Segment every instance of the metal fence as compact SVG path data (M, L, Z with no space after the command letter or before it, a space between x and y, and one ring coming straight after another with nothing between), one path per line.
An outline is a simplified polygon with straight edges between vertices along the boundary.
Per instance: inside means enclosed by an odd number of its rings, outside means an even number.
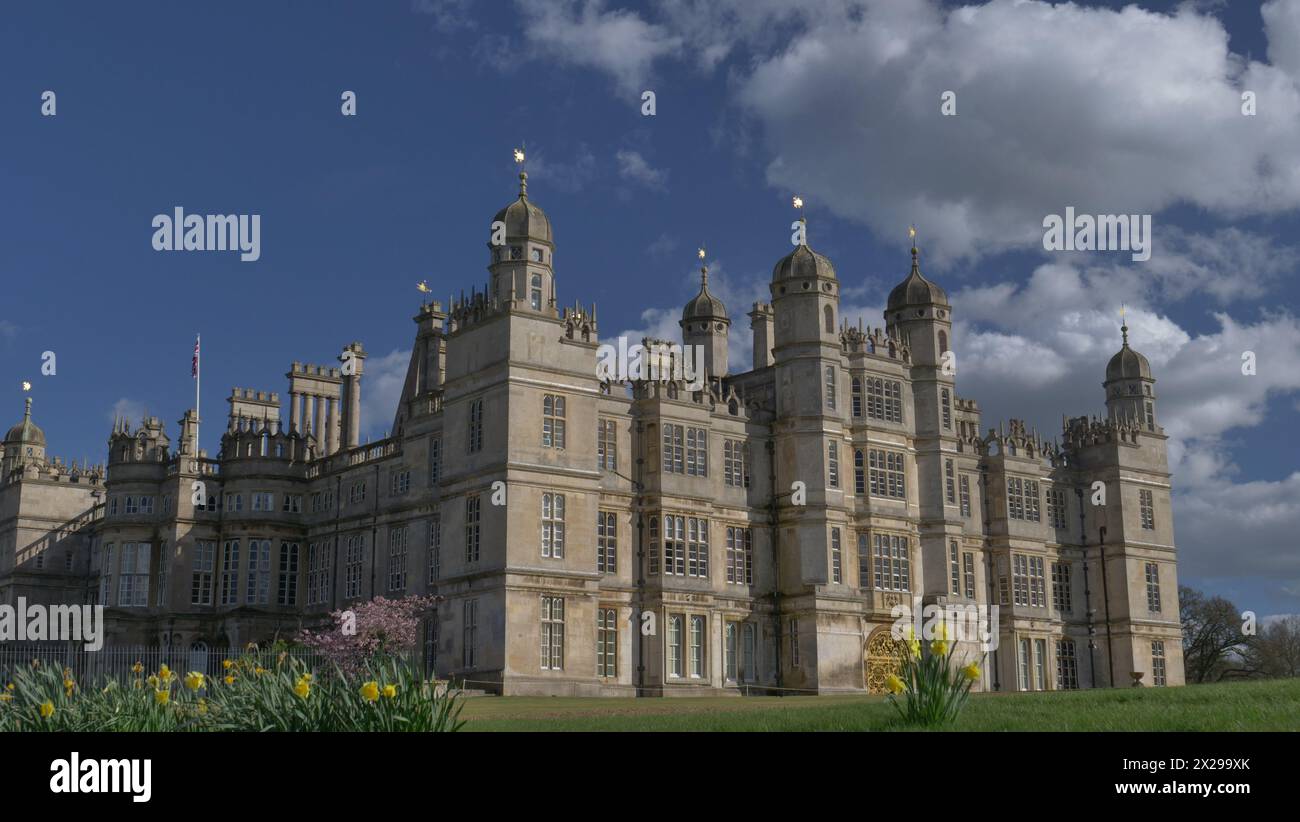
M13 671L20 667L31 667L34 661L42 666L70 669L77 681L85 683L98 682L114 679L125 681L136 676L132 668L139 662L146 675L158 671L162 664L181 675L190 671L197 671L214 677L221 672L223 660L240 658L248 653L245 649L213 648L205 650L192 650L160 646L105 646L95 651L87 650L83 643L2 643L0 647L0 681L8 682ZM282 651L261 650L256 653L264 665L273 665L281 653L303 662L313 671L329 664L318 652L305 648L289 648Z

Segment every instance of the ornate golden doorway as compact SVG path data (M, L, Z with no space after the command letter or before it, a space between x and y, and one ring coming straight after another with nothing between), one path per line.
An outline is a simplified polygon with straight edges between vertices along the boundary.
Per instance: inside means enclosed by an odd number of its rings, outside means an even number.
M879 628L871 634L866 644L864 665L866 690L870 693L877 694L886 693L885 680L889 674L901 674L907 646L903 641L893 639L888 628Z

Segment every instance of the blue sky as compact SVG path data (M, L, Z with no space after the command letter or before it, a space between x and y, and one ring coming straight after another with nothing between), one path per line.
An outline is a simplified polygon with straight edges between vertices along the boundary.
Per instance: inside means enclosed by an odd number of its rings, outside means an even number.
M588 0L419 0L415 2L165 4L9 3L0 38L0 273L0 415L21 416L23 379L34 382L35 413L57 455L101 460L113 414L159 414L171 431L194 395L188 362L195 332L204 334L204 447L215 453L231 386L281 391L290 361L328 362L354 338L368 347L365 434L385 434L412 337L417 282L427 278L438 298L483 284L489 220L517 191L511 148L527 141L531 193L555 224L559 299L598 304L602 336L675 333L680 306L698 290L694 248L707 245L714 287L733 316L733 363L748 362L747 311L789 245L792 193L807 199L810 244L833 259L844 284L844 313L878 326L885 293L907 272L906 226L919 225L923 268L954 300L959 394L981 401L987 427L1018 416L1055 435L1062 415L1101 412L1103 365L1118 345L1118 305L1128 304L1132 344L1152 358L1177 489L1175 513L1183 579L1265 614L1300 612L1300 481L1292 439L1300 389L1300 326L1295 319L1300 152L1300 10L1295 2L1048 6L1043 4L736 0L623 3ZM1041 217L1070 205L1096 213L1152 213L1156 250L1145 264L1116 253L1047 253L1041 248ZM190 212L261 214L262 257L153 251L151 218L180 205ZM358 117L340 116L341 91L357 92ZM1259 374L1239 375L1241 351L1257 351ZM40 117L40 93L57 92L57 116ZM955 90L958 116L940 116L939 95ZM1241 90L1257 93L1257 116L1239 112ZM40 376L43 351L57 353L58 375ZM656 92L657 115L641 116L641 91Z

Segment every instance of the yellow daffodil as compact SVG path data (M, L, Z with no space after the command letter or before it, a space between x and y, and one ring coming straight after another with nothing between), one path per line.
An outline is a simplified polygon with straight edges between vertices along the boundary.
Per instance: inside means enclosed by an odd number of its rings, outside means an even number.
M144 668L142 662L138 661L131 668L132 672L138 675L143 672Z
M71 668L65 667L63 670L63 675L65 679L71 679L73 675Z
M390 699L395 698L397 694L397 689L395 685L388 684L383 687L383 697Z
M198 714L202 715L206 715L208 708L207 704L205 699L200 698L197 704L197 710Z
M973 662L962 668L961 674L967 679L972 682L978 680L981 674L980 669L977 663Z
M896 695L902 693L904 689L904 683L896 674L889 674L886 679L886 687L889 692Z
M139 679L135 679L133 683L135 689L141 689L143 686L143 680Z
M235 662L229 659L226 659L222 661L223 669L228 670L234 666Z
M300 679L309 683L314 682L314 676L310 673L303 673L300 678Z
M944 656L947 654L949 645L948 641L949 637L946 619L938 623L935 630L935 639L931 644L931 649L933 653L939 656Z
M46 719L50 718L54 713L54 706L52 701L47 701L40 704L39 711L41 718Z
M0 693L0 702L10 702L13 698L12 694L8 693Z
M66 690L71 690L75 687L75 683L71 678L66 678L63 682L63 685Z
M158 676L152 674L145 680L148 684L156 689L160 683Z
M914 629L909 625L906 629L906 641L910 652L914 658L919 659L921 655L920 641L916 639Z
M154 697L156 704L165 705L169 703L170 697L170 690L155 690Z
M11 691L11 692L15 690L15 684L11 682L6 685L6 690Z
M266 669L260 666L255 667L255 673L258 675L262 675L266 673Z
M300 678L293 687L293 692L299 697L304 699L308 697L310 693L310 683L305 680Z
M164 664L160 666L158 677L164 682L169 682L173 675L167 664Z
M203 674L195 671L191 671L186 676L184 682L185 686L191 690L196 691L203 687L205 683L205 678Z
M373 702L377 701L379 697L379 687L377 682L373 681L369 681L364 683L360 690L360 694L366 701Z
M224 678L224 683L227 685L233 685L236 678L232 675L227 674Z

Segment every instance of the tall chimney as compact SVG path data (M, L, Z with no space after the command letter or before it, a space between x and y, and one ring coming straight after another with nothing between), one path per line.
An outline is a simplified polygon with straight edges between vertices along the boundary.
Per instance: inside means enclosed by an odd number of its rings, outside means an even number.
M345 442L344 447L354 449L359 443L361 408L360 383L366 354L361 342L353 342L345 348L339 359L342 364L340 370L343 376L345 392L343 417Z
M753 367L756 370L772 366L774 362L772 347L774 340L774 311L772 305L767 303L755 302L752 311L748 315L751 320L753 347L752 357Z

